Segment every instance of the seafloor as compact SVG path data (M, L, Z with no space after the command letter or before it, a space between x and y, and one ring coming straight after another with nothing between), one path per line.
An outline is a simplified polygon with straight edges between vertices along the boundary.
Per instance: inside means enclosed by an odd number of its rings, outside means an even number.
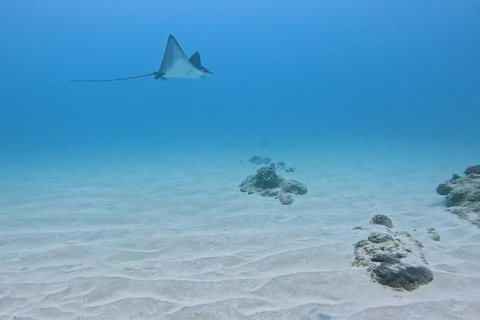
M341 143L298 145L272 142L267 146L218 145L170 150L142 154L124 151L113 155L87 155L66 150L18 159L3 158L0 173L0 319L350 319L477 319L480 312L480 228L447 211L444 199L435 192L436 186L478 161L480 150L439 143L379 143L366 140ZM368 236L369 221L376 215L388 215L396 229L405 231L422 244L423 257L434 276L433 281L412 291L391 288L373 281L365 267L353 267L355 244ZM293 204L283 205L274 198L240 192L239 183L261 167L247 161L256 153L295 168L295 172L281 172L282 177L297 180L309 187L305 195L293 195ZM431 238L428 228L435 228L441 240Z

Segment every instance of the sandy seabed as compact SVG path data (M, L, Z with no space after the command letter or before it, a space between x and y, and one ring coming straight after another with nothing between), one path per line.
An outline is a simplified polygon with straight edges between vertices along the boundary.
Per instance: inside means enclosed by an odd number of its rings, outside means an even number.
M210 153L178 154L139 161L94 162L88 165L10 167L0 170L0 319L316 319L478 319L480 312L480 228L446 211L443 198L434 193L436 186L480 158L474 154L450 156L442 151L443 147L370 147L361 145L354 148L304 147L275 149L271 147L256 150L220 149ZM375 214L387 215L398 230L405 230L422 243L426 260L434 275L434 281L411 292L395 290L372 281L365 268L353 267L354 244L369 235L365 230L353 230L358 226L366 226ZM305 183L309 190L306 195L294 196L293 204L284 206L276 199L241 193L238 187L241 181L259 168L246 160L254 154L271 157L275 161L283 160L298 169L293 173L279 172L282 176ZM435 242L426 231L433 226L442 238Z

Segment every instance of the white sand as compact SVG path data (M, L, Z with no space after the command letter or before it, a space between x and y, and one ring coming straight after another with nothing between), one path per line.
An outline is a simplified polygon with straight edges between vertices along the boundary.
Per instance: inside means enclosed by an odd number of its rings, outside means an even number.
M94 162L90 164L40 165L29 168L11 165L0 170L0 319L332 319L379 319L478 319L480 312L480 229L445 210L442 197L435 194L437 184L477 162L480 157L468 150L451 150L444 146L372 145L360 143L338 149L327 145L295 146L242 149L217 149L212 152L179 152L143 160ZM412 292L394 290L371 281L365 269L352 267L354 244L369 235L366 230L352 230L357 226L366 226L374 214L387 214L397 229L407 231L423 243L425 256L434 275L434 281ZM295 196L293 205L283 207L278 200L240 193L238 184L258 167L245 161L254 154L272 157L274 161L284 160L298 169L294 174L280 173L284 177L305 183L310 191L305 196ZM433 226L441 236L441 242L433 241L426 232Z

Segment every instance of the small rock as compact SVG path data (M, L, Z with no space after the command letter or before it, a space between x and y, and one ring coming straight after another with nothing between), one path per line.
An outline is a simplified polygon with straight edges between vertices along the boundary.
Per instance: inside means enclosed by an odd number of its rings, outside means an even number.
M307 189L306 185L298 182L299 181L293 180L285 180L280 186L283 192L290 193L292 193L300 195L306 194L308 190Z
M440 236L436 230L432 227L427 230L429 231L427 231L430 237L431 238L435 241L440 241Z
M383 225L388 227L389 228L393 228L393 224L391 220L385 215L376 215L372 218L371 222L372 224Z
M256 164L261 164L262 162L262 160L263 158L257 155L252 156L249 160L249 162Z
M280 194L279 198L280 202L284 205L291 205L289 204L293 203L293 199L291 195L287 194Z
M271 159L267 157L263 158L257 155L253 155L249 160L249 162L259 165L262 164L266 164L268 165L271 161Z
M271 197L275 197L279 195L279 191L272 189L269 189L265 190L261 192L260 193L261 196L268 197L266 196Z
M406 256L407 255L399 252L393 253L380 252L382 253L376 253L371 259L371 261L376 262L380 262L391 263L391 264L395 263L399 263L399 259L405 258Z
M437 194L438 194L442 196L448 195L453 189L448 183L442 183L438 185L436 189Z
M431 270L425 266L413 266L402 264L392 264L383 262L378 266L373 269L377 280L380 284L387 285L394 288L403 288L409 291L416 289L421 285L427 284L433 280L433 274Z

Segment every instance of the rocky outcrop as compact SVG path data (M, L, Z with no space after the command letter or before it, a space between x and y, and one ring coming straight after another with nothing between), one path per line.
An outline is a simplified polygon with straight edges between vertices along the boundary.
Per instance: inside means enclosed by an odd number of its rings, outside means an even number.
M275 198L279 199L282 204L287 205L291 204L293 201L293 197L289 193L300 195L307 193L307 187L303 184L295 180L287 180L279 175L276 174L275 170L271 167L263 167L257 170L257 174L248 176L240 185L240 191L250 194L257 193L263 196L275 197Z
M270 164L271 160L270 158L266 157L263 158L257 155L253 155L249 160L249 162L259 165L262 164Z
M307 188L305 184L300 183L295 180L285 180L285 178L281 184L281 188L283 192L288 193L293 193L298 195L302 195L307 193Z
M268 165L275 170L278 168L280 170L285 170L285 171L286 172L295 172L295 168L293 167L289 167L286 171L285 168L286 168L286 164L284 161L280 161L276 163L272 162L271 158L258 156L259 155L253 155L248 161L254 164L259 165Z
M433 273L424 265L416 266L405 265L397 259L389 257L385 259L380 257L381 265L373 269L373 270L377 279L380 284L389 286L395 288L403 288L409 291L416 289L421 285L427 284L433 280Z
M282 182L281 177L278 176L273 168L269 167L263 167L259 169L258 169L256 174L254 178L253 184L256 188L263 189L271 189L279 187L280 183Z
M463 172L467 175L474 174L480 175L480 165L472 165L474 166L470 166Z
M422 252L423 245L406 231L397 231L393 230L393 224L387 216L379 215L373 218L371 222L371 227L364 228L358 227L354 230L368 231L370 234L363 240L356 243L355 248L355 257L353 265L359 267L366 267L373 280L383 285L387 285L393 288L400 289L402 288L409 291L416 289L421 285L427 284L433 280L433 272L427 267L427 263Z
M466 168L465 172L466 176L462 177L456 174L449 180L437 186L436 190L439 195L446 196L445 204L450 212L457 214L460 218L468 220L474 224L480 227L480 164Z

